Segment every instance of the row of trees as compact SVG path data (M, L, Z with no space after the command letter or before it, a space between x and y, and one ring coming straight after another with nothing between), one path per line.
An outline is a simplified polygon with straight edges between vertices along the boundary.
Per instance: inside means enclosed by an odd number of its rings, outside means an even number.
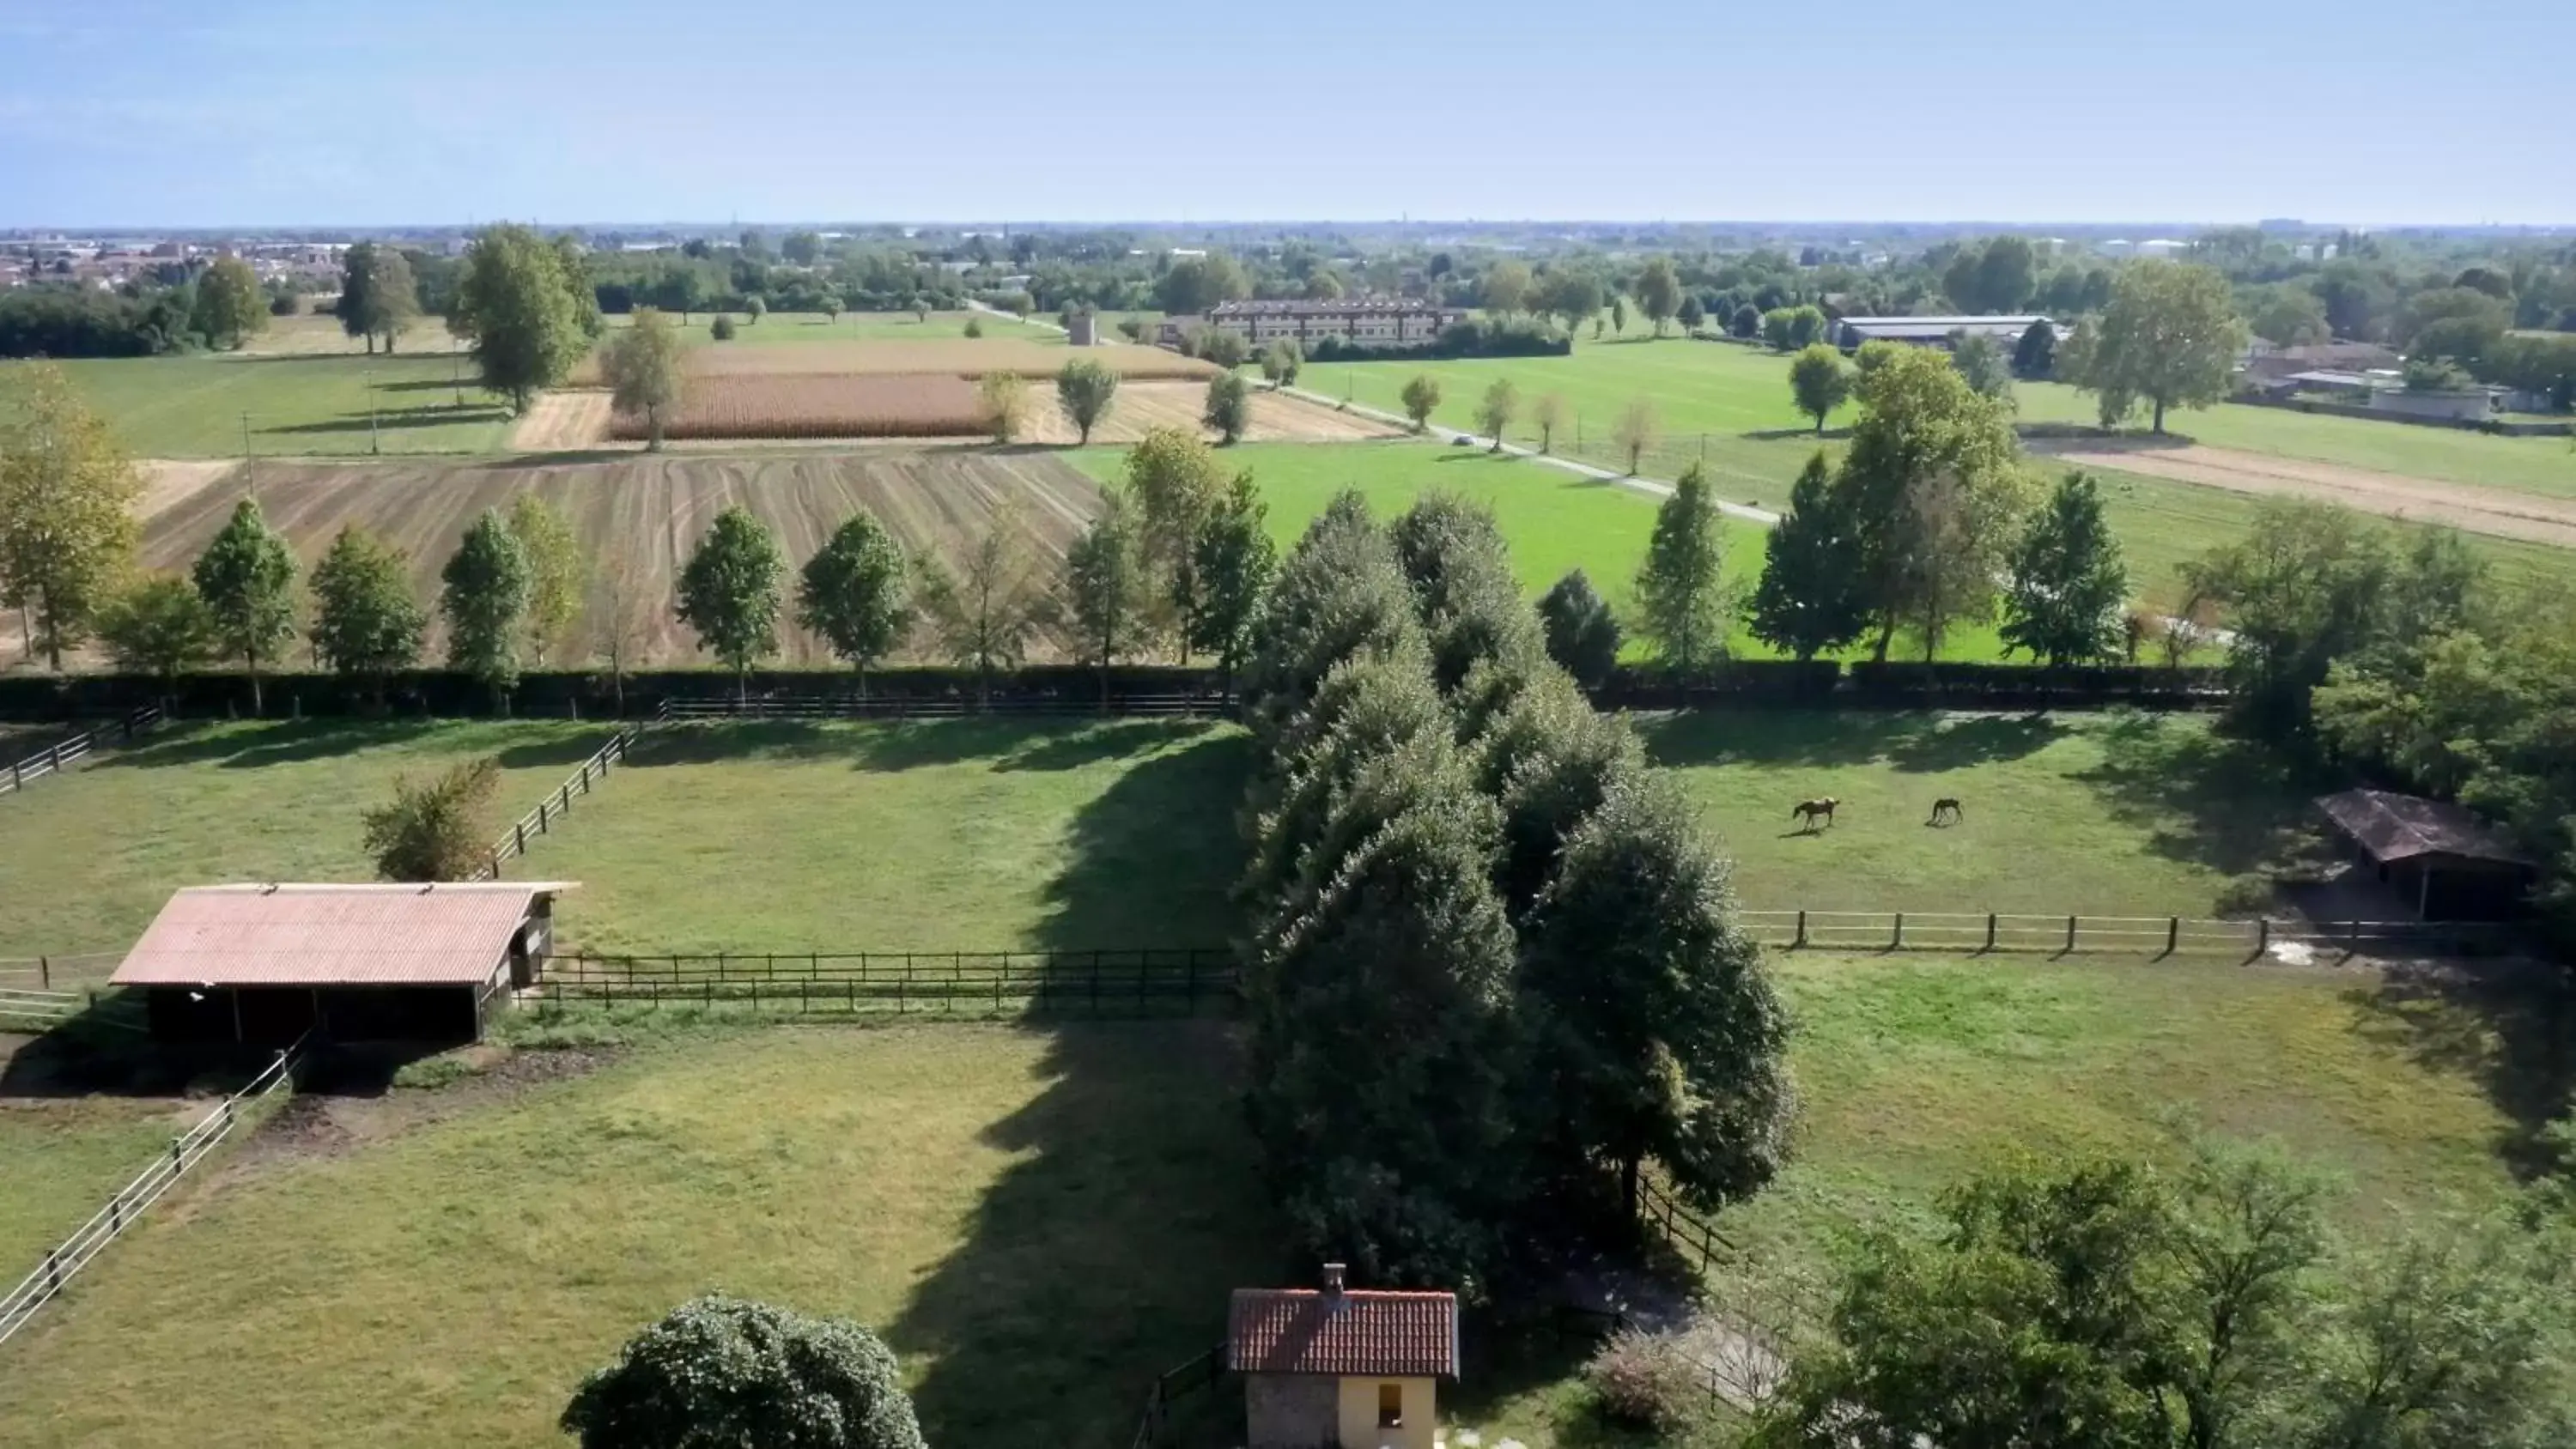
M1301 1251L1346 1260L1367 1280L1483 1290L1512 1266L1513 1250L1608 1213L1650 1159L1693 1201L1713 1205L1755 1191L1779 1164L1794 1099L1780 1056L1786 1023L1726 890L1726 866L1624 721L1598 716L1547 654L1542 627L1520 596L1493 516L1455 497L1434 495L1382 526L1357 494L1341 495L1286 558L1254 628L1242 685L1259 763L1244 814L1251 839L1245 972L1253 1026L1250 1112Z

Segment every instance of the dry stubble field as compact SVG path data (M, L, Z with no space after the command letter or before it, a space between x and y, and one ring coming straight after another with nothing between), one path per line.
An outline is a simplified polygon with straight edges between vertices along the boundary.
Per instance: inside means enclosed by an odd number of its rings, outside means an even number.
M259 461L253 474L262 507L308 568L345 524L363 524L408 552L419 598L435 603L439 571L467 526L484 508L506 508L523 491L546 497L565 510L596 569L614 568L635 584L645 661L681 664L704 662L668 607L678 566L721 509L741 503L777 531L792 565L801 565L842 522L862 509L877 517L910 552L955 552L961 540L979 536L999 502L1012 499L1040 550L1057 557L1097 508L1098 486L1065 461L1043 453L876 451L837 455L788 451L755 455L667 454L605 460L345 463ZM144 525L143 562L156 569L183 569L191 563L243 495L243 476L237 468L189 486L163 490ZM816 642L791 629L783 631L786 660L803 665L830 662ZM434 628L430 654L443 646Z

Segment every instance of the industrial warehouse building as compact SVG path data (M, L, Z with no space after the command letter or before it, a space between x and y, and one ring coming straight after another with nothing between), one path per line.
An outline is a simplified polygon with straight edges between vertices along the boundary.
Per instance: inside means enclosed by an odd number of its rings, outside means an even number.
M283 1046L313 1032L333 1040L475 1041L514 988L534 984L552 945L552 901L570 882L490 882L486 883L225 885L182 889L171 898L116 970L111 983L143 994L151 1035L164 1042Z

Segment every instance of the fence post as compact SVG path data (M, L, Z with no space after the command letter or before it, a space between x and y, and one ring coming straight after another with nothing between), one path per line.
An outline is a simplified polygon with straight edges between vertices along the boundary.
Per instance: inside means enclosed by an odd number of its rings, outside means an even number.
M2259 957L2267 952L2271 923L2267 915L2257 918L2257 931L2254 955Z
M500 854L496 849L492 855L490 865L492 877L495 881L501 880L502 871Z
M1893 933L1890 950L1902 949L1903 944L1903 936L1904 914L1901 910L1894 914Z
M59 1249L48 1249L45 1266L49 1294L60 1294L62 1287L59 1259Z
M537 813L539 829L541 834L550 833L549 802L541 799Z
M2178 952L2179 938L2179 916L2169 917L2168 938L2164 954L2168 957Z
M525 836L526 830L524 818L513 826L515 840L518 853L523 855L526 851L526 841Z
M1807 911L1801 908L1797 913L1795 933L1792 949L1801 949L1807 945Z
M1987 916L1985 937L1984 952L1990 953L1996 950L1998 917L1996 913L1990 911Z
M2067 920L2064 954L2072 954L2076 948L2077 939L2078 917L2070 913Z
M40 955L39 959L40 971L40 988L50 990L50 980L49 957Z

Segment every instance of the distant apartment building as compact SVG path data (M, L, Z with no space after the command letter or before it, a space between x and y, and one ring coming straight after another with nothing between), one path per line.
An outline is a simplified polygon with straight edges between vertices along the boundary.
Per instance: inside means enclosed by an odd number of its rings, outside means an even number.
M1210 327L1239 336L1256 349L1275 341L1294 340L1305 346L1330 337L1356 346L1392 348L1424 345L1436 339L1444 329L1468 317L1467 311L1412 299L1373 298L1335 301L1275 300L1222 303L1207 314L1168 317L1160 325L1157 339L1167 345L1179 345L1195 330Z

